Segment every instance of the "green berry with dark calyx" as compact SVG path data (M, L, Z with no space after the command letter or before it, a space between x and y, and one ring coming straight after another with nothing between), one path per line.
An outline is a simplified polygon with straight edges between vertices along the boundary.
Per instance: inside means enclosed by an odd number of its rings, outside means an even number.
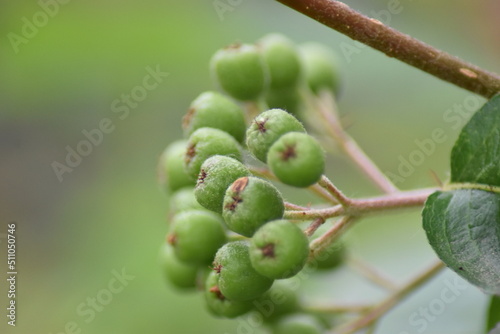
M301 308L297 292L290 287L290 285L281 280L279 281L275 281L272 287L261 296L252 302L255 311L261 314L265 323L273 323L287 315L294 313L300 312Z
M302 118L303 111L303 107L304 109L302 98L299 91L293 88L287 88L283 89L271 89L265 93L265 100L269 108L276 109L282 109L286 111L294 116L298 119Z
M161 268L166 279L170 284L179 289L186 290L194 289L196 287L196 283L199 267L185 263L177 259L177 258L171 245L164 243L161 247L159 257Z
M242 160L242 153L241 148L237 141L230 135L228 133L218 129L210 128L201 128L193 132L189 138L185 152L184 159L184 164L187 174L195 180L198 178L201 166L205 160L214 155L220 155L229 156L240 161Z
M187 140L179 140L170 144L161 155L158 164L158 179L161 186L168 191L175 191L186 186L195 186L195 181L187 173L184 167L184 157L187 145Z
M191 211L185 211L178 214L173 217L170 231L167 236L167 240L173 247L177 258L183 262L198 265L211 263L216 252L226 241L226 235L223 226L223 222L219 215L205 210L193 210Z
M261 55L257 47L253 45L235 43L229 46L216 52L210 62L211 71L216 80L221 88L235 99L245 101L255 100L263 93L266 88L268 80L268 75Z
M188 136L196 130L203 127L216 128L226 132L233 136L239 142L243 142L246 130L246 126L243 109L227 97L217 92L208 91L201 94L192 102L188 111L184 117L182 123L185 135Z
M229 229L244 236L251 237L264 223L274 220L282 218L284 213L284 201L279 191L270 182L254 177L243 177L236 180L226 191L223 204L223 217Z
M234 241L226 244L218 250L213 263L213 269L219 277L218 283L220 290L224 296L230 300L237 301L248 301L258 298L272 286L273 280L259 274L252 266L250 261L248 244L244 241Z
M219 275L213 270L208 276L205 283L204 292L206 304L209 312L218 317L229 318L234 318L242 315L248 312L252 309L253 305L251 301L234 301L230 300L223 295L219 287Z
M303 63L306 80L309 87L313 93L318 94L323 90L327 90L332 92L335 94L338 92L340 84L340 77L336 58L332 51L321 43L307 43L299 47L301 56Z
M277 279L289 278L296 274L304 267L309 255L309 244L308 239L299 227L287 220L277 220L267 223L258 229L250 241L250 257L252 264L256 271L265 276L270 278Z
M301 75L301 61L298 51L292 41L283 35L274 33L265 36L257 42L257 46L261 49L264 60L269 70L270 84L270 89L279 89L295 87L298 83Z
M230 157L217 155L209 158L202 164L195 191L195 195L198 202L205 208L218 213L222 213L223 202L225 193L228 187L237 179L244 176L250 176L251 174L247 167L239 161Z
M291 132L284 135L277 140L270 148L267 157L268 164L271 170L282 183L297 187L308 187L319 181L324 172L325 162L324 152L320 145L314 138L307 134L295 132Z
M170 204L169 211L174 214L184 211L195 210L202 210L205 208L199 204L195 197L194 191L195 187L189 186L180 189L171 195L170 200Z
M289 132L305 132L303 125L291 114L281 109L271 109L262 113L255 118L246 133L246 141L249 151L258 159L264 162L267 162L267 154L272 144L283 135Z
M322 334L323 330L322 326L316 318L310 315L306 314L295 314L286 317L280 320L273 328L272 334Z

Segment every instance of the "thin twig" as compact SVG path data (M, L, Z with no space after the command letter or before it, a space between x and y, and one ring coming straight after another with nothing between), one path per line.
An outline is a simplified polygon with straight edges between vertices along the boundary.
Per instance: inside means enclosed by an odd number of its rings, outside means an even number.
M316 100L317 110L325 122L323 123L327 126L327 130L331 136L337 143L339 147L379 189L386 193L393 193L398 191L397 187L391 182L377 166L364 152L357 144L344 130L340 122L337 109L333 95L330 92L324 91L320 94L320 98Z
M284 217L287 219L306 220L314 219L320 217L325 219L339 216L348 215L357 216L404 208L421 207L425 202L429 195L439 189L436 188L426 188L422 189L402 192L371 198L363 199L349 199L349 206L345 207L341 205L337 205L329 208L285 211Z
M455 85L485 97L490 98L500 91L500 76L486 71L474 65L468 63L460 59L389 27L377 20L363 15L341 2L332 0L278 0L278 1L315 20L351 38L367 45L401 61Z
M318 218L317 218L304 230L304 234L308 237L312 236L316 231L319 227L320 227L325 223L325 219L321 217Z
M322 235L310 243L310 259L314 259L318 255L322 253L326 248L342 234L350 224L354 222L355 217L349 216L344 216L339 220L327 231Z
M345 305L340 304L336 305L308 305L303 308L308 311L319 313L335 314L342 313L363 313L373 308L373 305Z
M332 333L337 334L351 334L363 328L369 327L373 324L395 306L404 298L432 278L445 267L444 263L440 261L436 261L435 263L397 291L360 318L354 320L339 328Z
M353 258L349 258L347 264L353 269L371 281L379 286L391 291L397 291L397 285L390 279L381 274L379 271L367 263L359 259Z
M324 174L318 182L318 184L329 192L341 205L345 207L350 205L351 201L351 200L342 193Z
M284 204L286 209L293 210L307 210L311 208L301 206L288 202L285 201Z

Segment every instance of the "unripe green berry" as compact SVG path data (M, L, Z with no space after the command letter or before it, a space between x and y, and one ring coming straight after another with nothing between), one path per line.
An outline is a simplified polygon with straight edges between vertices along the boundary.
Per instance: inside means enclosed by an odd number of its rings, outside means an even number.
M270 34L265 36L256 43L261 48L264 60L269 70L270 84L270 88L275 89L291 88L296 86L299 80L301 73L301 62L298 51L293 43L286 37L280 34Z
M161 186L168 191L175 191L186 186L194 186L195 182L187 173L184 167L184 157L187 145L187 140L179 140L170 144L161 155L158 164L158 179Z
M218 317L231 318L235 318L248 312L252 309L253 305L251 301L233 301L226 298L222 293L219 287L219 275L213 270L207 277L204 290L205 299L208 310L214 315Z
M304 267L309 255L309 244L308 239L299 227L287 220L276 220L265 224L255 233L250 242L250 257L252 264L256 271L265 276L270 278L277 279L289 278L296 274Z
M208 91L201 94L192 102L188 111L183 120L183 127L185 135L189 136L196 130L203 127L216 128L226 132L233 136L239 142L243 142L246 129L244 114L243 110L235 103L225 96L217 92Z
M226 191L223 204L223 216L227 226L233 231L250 238L258 228L267 222L282 218L284 213L284 201L279 191L270 182L254 177L243 177L236 180Z
M226 241L226 237L220 216L208 211L194 210L182 212L173 217L171 228L170 232L167 237L167 241L173 246L175 253L178 259L184 262L192 264L207 264L211 262L216 252Z
M252 302L255 310L263 316L264 322L269 323L273 323L287 315L298 312L301 310L298 296L296 291L283 281L275 281L272 287L257 299Z
M303 104L301 96L297 89L289 88L283 89L271 89L267 91L265 96L266 102L268 107L274 109L282 109L286 111L299 119L301 118L303 111Z
M308 265L317 269L322 270L330 270L339 267L344 261L346 256L346 252L345 245L340 241L335 241L322 250L322 252L314 256L311 261Z
M267 83L267 75L261 55L256 46L245 44L234 44L216 52L210 62L210 67L213 74L221 88L235 99L246 101L257 99L264 91Z
M250 176L251 174L247 167L239 161L229 157L216 155L209 158L202 164L195 191L196 198L202 206L210 210L218 213L222 213L223 202L225 193L228 187L237 179L244 176Z
M294 132L290 132L279 138L270 148L267 157L268 164L271 170L282 183L289 185L299 187L308 187L319 181L324 171L325 162L324 153L319 143L312 136L302 133Z
M188 141L184 159L184 165L188 175L196 180L200 171L201 166L205 160L214 155L223 155L232 157L240 161L242 160L242 154L241 147L233 137L226 132L218 129L210 128L200 128L191 134Z
M230 300L239 301L246 301L255 299L259 297L271 287L273 280L259 274L252 266L250 262L248 244L244 241L234 241L226 244L218 250L214 260L213 267L214 271L218 274L219 278L218 282L220 290L224 296Z
M262 113L255 118L247 131L247 137L246 141L249 151L258 159L266 163L268 152L273 143L283 135L289 132L305 132L303 125L292 115L285 111L280 109L271 109Z
M323 90L328 90L334 93L337 93L339 89L339 72L335 57L331 50L319 43L308 43L300 46L301 55L303 63L306 80L308 85L313 93L318 94Z
M171 245L164 243L161 247L159 257L161 268L167 281L176 288L183 289L193 289L196 287L196 283L198 271L198 267L193 265L187 264L177 259L177 258Z
M273 334L322 334L323 330L321 325L316 318L310 315L304 314L297 315L292 315L285 318L279 321L273 328Z
M196 210L202 210L205 208L199 204L195 197L194 191L194 187L189 186L180 189L175 192L170 198L170 205L169 209L170 213L175 214L183 211Z

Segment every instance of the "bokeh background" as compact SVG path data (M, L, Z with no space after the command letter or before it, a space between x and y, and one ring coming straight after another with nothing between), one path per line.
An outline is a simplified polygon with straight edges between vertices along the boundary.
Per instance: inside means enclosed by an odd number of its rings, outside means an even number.
M350 57L343 55L341 45L352 41L273 1L221 1L232 9L219 16L212 1L129 0L75 1L59 4L56 14L15 48L8 36L22 35L23 26L42 10L36 1L5 1L0 4L0 282L0 333L45 334L54 333L125 334L148 333L238 333L239 322L215 319L206 313L201 296L176 292L163 282L156 255L165 235L168 198L156 184L156 161L168 143L182 136L180 121L191 100L204 90L215 88L208 71L208 60L217 49L235 41L252 42L268 32L282 32L299 43L313 40L323 42L337 52L345 84L339 103L351 133L384 171L396 173L402 160L418 148L414 141L429 138L433 130L442 127L447 137L400 185L403 190L434 185L431 170L443 180L447 178L450 148L459 131L442 117L456 104L462 104L471 94L364 47ZM500 6L496 0L468 1L422 1L400 0L403 11L390 17L390 25L487 69L500 73ZM364 220L346 235L352 253L379 268L400 283L410 278L435 258L425 239L417 209ZM455 274L446 271L405 301L379 324L377 333L433 333L476 334L482 331L487 298L472 285L461 291L456 300L426 322L425 329L411 321L412 314L432 304L446 286L455 282ZM302 285L308 300L322 303L377 300L383 296L382 292L369 286L353 289L359 280L347 268L331 275L320 275ZM7 223L17 221L18 291L17 327L7 327L5 313L7 302L5 258ZM67 145L73 148L85 138L81 131L96 129L103 118L109 118L115 127L60 183L51 165L55 161L64 163ZM350 196L374 196L377 192L343 157L331 157L327 174ZM112 102L142 83L149 66L170 74L121 120L111 107ZM107 287L116 270L134 278L91 318L82 316L76 310ZM349 0L349 5L370 16L388 8L388 1ZM303 204L311 199L291 190L287 197Z

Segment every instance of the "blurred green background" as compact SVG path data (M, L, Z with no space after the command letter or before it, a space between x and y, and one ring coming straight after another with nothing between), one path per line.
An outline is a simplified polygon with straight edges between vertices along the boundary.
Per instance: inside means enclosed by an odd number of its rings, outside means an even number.
M216 320L207 314L200 295L178 293L165 284L157 264L157 252L165 236L168 199L156 184L156 161L167 144L181 136L180 120L191 100L204 90L215 88L208 72L208 60L217 49L235 41L252 42L268 32L282 32L299 43L312 40L324 42L338 53L345 83L339 107L351 125L349 131L383 171L397 173L400 161L418 148L414 141L429 138L435 128L443 129L447 137L400 185L404 190L435 185L430 170L443 179L447 178L449 151L459 130L442 118L449 109L472 95L365 47L348 59L342 55L341 45L352 41L272 1L224 1L232 9L219 15L212 1L69 1L52 8L55 14L44 23L39 2L1 2L0 7L0 145L0 279L1 333L78 333L101 334L118 333L238 333L239 321ZM402 12L391 16L391 26L488 69L500 73L499 3L495 1L421 1L401 0ZM352 252L399 281L404 282L435 258L421 229L418 209L364 220L347 234ZM446 271L388 315L380 324L377 333L480 333L487 299L475 287L467 287L444 311L427 321L425 330L410 321L412 314L431 304L450 280L454 282L454 274ZM378 289L353 289L356 282L348 269L303 283L307 299L324 303L375 300L383 296ZM5 255L7 223L17 221L18 293L17 327L7 326L4 313L7 303ZM74 148L85 138L82 132L97 128L104 117L110 119L114 128L60 183L52 168L53 161L64 162L67 146ZM376 195L376 190L341 157L331 157L328 173L346 194L354 196ZM125 116L112 110L111 103L141 84L149 66L170 74ZM123 271L130 277L126 286L92 316L79 313L91 297L95 299L117 273ZM352 7L368 15L387 9L388 1L348 1ZM41 25L33 31L25 28L26 20L32 22L35 15ZM298 202L307 202L297 190L285 195ZM12 44L13 33L21 37L24 28L30 37Z

